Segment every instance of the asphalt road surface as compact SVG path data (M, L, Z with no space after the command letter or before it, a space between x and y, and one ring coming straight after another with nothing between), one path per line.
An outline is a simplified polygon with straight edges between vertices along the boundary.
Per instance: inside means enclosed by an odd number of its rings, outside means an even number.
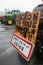
M38 61L36 57L34 51L32 56L30 62L26 62L17 52L12 46L10 43L11 35L13 34L15 27L14 25L10 26L6 25L0 23L0 65L43 65L43 60ZM40 59L40 58L39 57L39 59Z

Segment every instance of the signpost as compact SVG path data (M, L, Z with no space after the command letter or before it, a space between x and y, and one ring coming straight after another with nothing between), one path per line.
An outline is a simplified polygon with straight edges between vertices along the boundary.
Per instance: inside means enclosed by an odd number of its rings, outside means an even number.
M40 18L40 11L36 12L27 12L23 14L20 14L16 16L16 28L14 34L12 36L11 43L13 47L15 47L19 54L20 53L28 62L30 60L33 50L35 46L36 39L38 31L39 22Z

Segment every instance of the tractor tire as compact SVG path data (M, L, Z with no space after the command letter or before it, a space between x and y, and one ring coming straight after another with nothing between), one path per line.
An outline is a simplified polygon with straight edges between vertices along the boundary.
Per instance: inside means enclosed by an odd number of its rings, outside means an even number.
M8 25L12 25L13 24L13 20L12 19L8 19L7 22Z
M3 24L2 19L1 20L1 24Z

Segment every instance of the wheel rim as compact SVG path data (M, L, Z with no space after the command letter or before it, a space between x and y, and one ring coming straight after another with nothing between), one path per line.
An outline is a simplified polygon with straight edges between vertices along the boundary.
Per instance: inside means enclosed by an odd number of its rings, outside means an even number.
M8 20L8 23L9 25L12 24L12 20Z

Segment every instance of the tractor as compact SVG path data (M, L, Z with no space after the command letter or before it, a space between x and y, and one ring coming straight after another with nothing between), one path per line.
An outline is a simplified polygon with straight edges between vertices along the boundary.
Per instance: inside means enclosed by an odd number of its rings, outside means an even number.
M15 18L16 14L19 14L21 12L18 10L14 10L7 12L3 19L2 18L2 22L0 22L8 25L12 25L14 23L15 25Z

